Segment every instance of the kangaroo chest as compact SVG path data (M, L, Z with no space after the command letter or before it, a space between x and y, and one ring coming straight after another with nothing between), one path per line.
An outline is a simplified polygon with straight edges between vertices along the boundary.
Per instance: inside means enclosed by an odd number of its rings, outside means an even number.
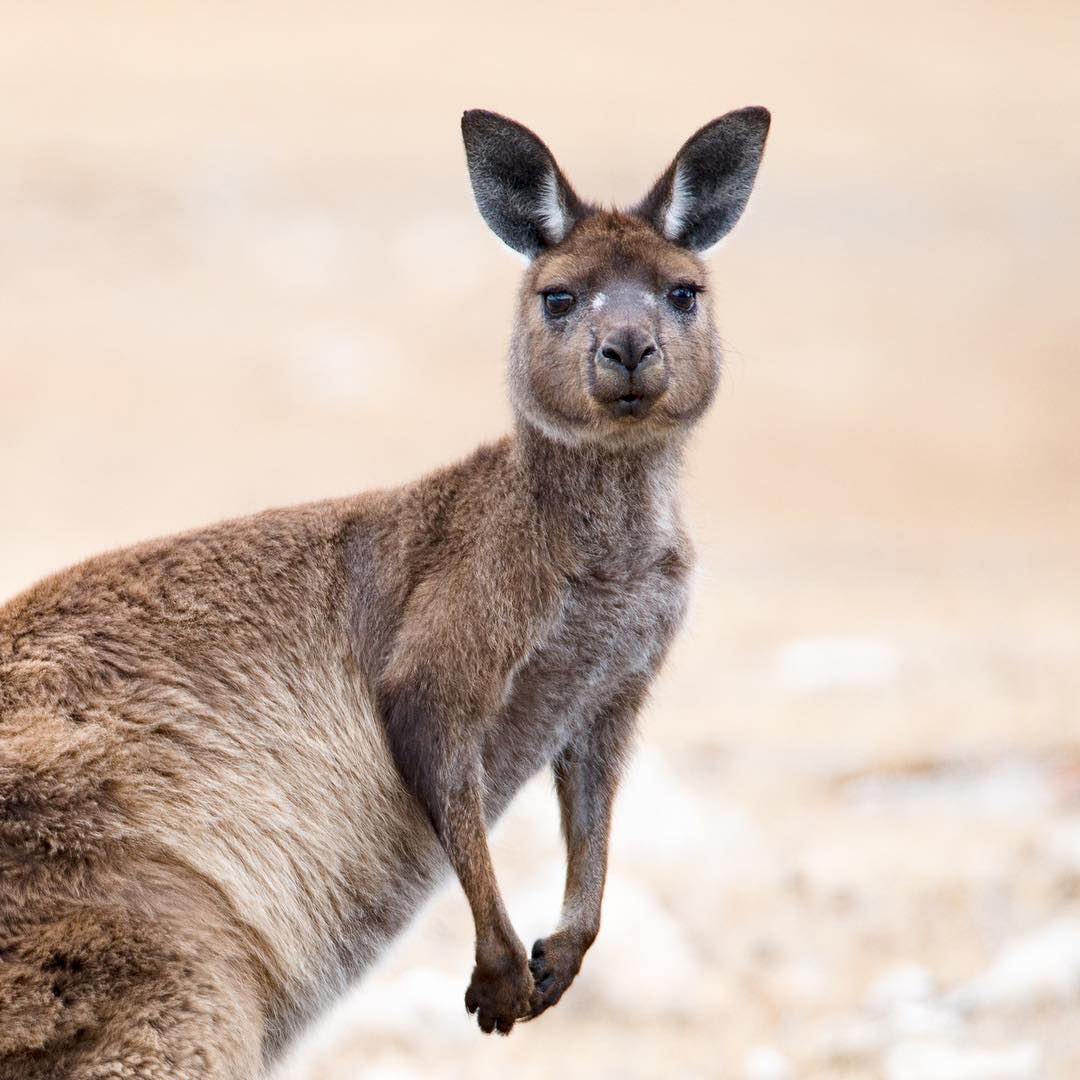
M619 563L608 558L567 582L559 614L512 680L506 701L487 738L484 755L489 794L500 804L496 812L532 774L545 765L586 726L594 721L631 682L652 679L681 621L687 600L688 554L679 546L661 547L648 556Z

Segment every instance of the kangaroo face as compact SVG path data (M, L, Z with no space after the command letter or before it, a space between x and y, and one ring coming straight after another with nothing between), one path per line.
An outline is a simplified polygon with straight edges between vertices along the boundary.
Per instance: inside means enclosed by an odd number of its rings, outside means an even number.
M562 242L538 254L526 273L520 296L510 375L511 391L517 409L543 429L561 440L639 440L660 438L697 420L712 400L719 376L720 352L707 295L705 266L693 253L663 238L649 222L627 214L596 212L583 218Z
M769 112L753 107L725 114L691 136L641 203L626 212L601 210L579 199L545 145L528 129L497 114L476 110L465 113L462 124L471 181L481 214L502 241L531 260L522 287L510 366L510 391L519 414L560 442L657 440L689 426L705 411L715 394L721 353L705 291L706 271L698 256L732 229L749 199L769 128Z

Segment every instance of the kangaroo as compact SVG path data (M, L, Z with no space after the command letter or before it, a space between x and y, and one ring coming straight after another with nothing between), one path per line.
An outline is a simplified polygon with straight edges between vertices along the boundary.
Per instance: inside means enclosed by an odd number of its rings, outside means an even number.
M686 436L714 398L722 358L699 254L729 232L744 209L763 153L770 113L756 106L728 113L693 134L640 204L627 211L601 209L578 198L545 145L529 129L489 111L466 111L461 125L478 210L499 239L527 258L508 361L514 433L402 488L265 513L96 557L45 580L0 608L0 1079L253 1078L264 1075L291 1039L370 965L452 868L475 918L475 966L464 999L482 1031L507 1033L560 1001L599 930L612 803L642 703L684 615L692 556L675 501ZM527 951L507 918L485 834L529 776L551 765L568 855L565 894L558 928Z

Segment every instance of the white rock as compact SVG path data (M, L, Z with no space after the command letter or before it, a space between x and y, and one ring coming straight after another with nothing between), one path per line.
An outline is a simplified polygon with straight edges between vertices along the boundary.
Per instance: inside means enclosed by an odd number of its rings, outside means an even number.
M641 870L645 874L692 874L696 880L721 883L744 879L748 870L766 857L766 845L760 829L741 807L724 800L719 796L701 798L658 752L643 747L636 755L620 791L615 810L612 837L612 861Z
M706 1005L689 989L701 979L702 963L680 924L646 883L627 873L612 870L606 883L601 932L574 984L574 996L583 1006L591 1000L605 1010L636 1019L663 1018L698 1018ZM513 922L529 949L535 939L556 929L565 874L561 862L551 861L507 897Z
M896 1046L885 1056L884 1071L886 1080L1034 1080L1039 1074L1043 1058L1036 1043L1027 1042L1000 1049L961 1047L948 1043L926 1042L905 1042Z
M702 982L702 961L681 927L647 886L630 877L614 873L606 889L602 930L575 984L579 1001L597 1000L605 1011L633 1020L680 1019L697 1020L708 1014L709 1005L696 990Z
M926 969L914 963L903 963L888 969L873 982L868 991L867 998L867 1006L876 1012L885 1012L899 1005L915 1002L924 1002L930 999L934 992L934 980Z
M841 1027L824 1030L816 1040L815 1056L830 1065L843 1065L861 1064L879 1055L888 1043L891 1034L886 1024L879 1019L860 1018L846 1023Z
M792 694L806 694L837 688L885 686L896 681L900 666L899 653L891 643L873 638L835 637L808 637L789 642L778 651L773 661L772 682L779 688Z
M511 920L529 950L535 940L548 934L556 928L559 919L565 881L564 857L560 854L545 858L527 879L508 890L506 898ZM607 902L605 898L604 913L605 922Z
M612 844L613 853L631 858L668 858L691 851L699 851L706 838L704 815L693 794L656 751L643 747L637 753L621 786L615 810Z
M746 1056L743 1067L744 1080L787 1080L792 1075L787 1060L783 1054L775 1048L767 1045L759 1045L752 1048Z
M914 774L866 776L851 784L847 790L852 801L860 809L876 811L966 811L996 817L1039 812L1052 806L1056 798L1051 773L1043 763L1029 760L1007 760L989 763L943 763L938 767Z
M363 1065L361 1071L357 1072L354 1061L341 1070L340 1080L426 1080L427 1074L410 1064L398 1055L389 1055Z
M934 978L925 968L913 963L903 963L888 969L872 983L867 993L866 1010L880 1022L892 1037L915 1035L943 1035L954 1031L959 1026L959 1019L954 1009L936 999L937 988Z
M809 1004L819 1002L829 993L832 988L829 970L820 961L807 957L800 957L776 966L771 979L774 991L792 1004Z
M1044 845L1047 854L1052 862L1061 870L1071 874L1080 874L1080 821L1071 820L1056 824L1048 832Z
M954 994L953 1000L960 1009L971 1010L999 1007L1024 1008L1055 1001L1064 1002L1080 997L1080 917L1058 919L1032 933L1008 943L999 953L988 969Z
M888 1022L893 1036L940 1035L948 1035L956 1031L962 1023L955 1008L939 1003L933 1002L903 1002L894 1007L888 1015Z
M473 1032L463 1005L464 984L460 975L455 977L431 967L415 967L391 979L377 973L364 983L350 1001L349 1018L352 1032L365 1032L376 1038L389 1035L408 1038L419 1028L438 1035L440 1039L468 1039Z

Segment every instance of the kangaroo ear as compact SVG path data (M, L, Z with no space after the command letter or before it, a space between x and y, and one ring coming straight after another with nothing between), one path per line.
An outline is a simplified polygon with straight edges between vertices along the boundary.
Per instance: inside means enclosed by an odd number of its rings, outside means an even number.
M462 130L470 178L478 207L487 224L505 244L531 259L544 249L563 240L583 213L582 204L560 171L551 153L537 136L520 124L494 113L482 110L468 110L462 117Z
M633 212L650 220L661 234L673 242L697 252L705 251L728 233L740 217L747 203L762 156L770 124L770 113L764 108L754 106L730 112L703 127L684 144L669 167Z

